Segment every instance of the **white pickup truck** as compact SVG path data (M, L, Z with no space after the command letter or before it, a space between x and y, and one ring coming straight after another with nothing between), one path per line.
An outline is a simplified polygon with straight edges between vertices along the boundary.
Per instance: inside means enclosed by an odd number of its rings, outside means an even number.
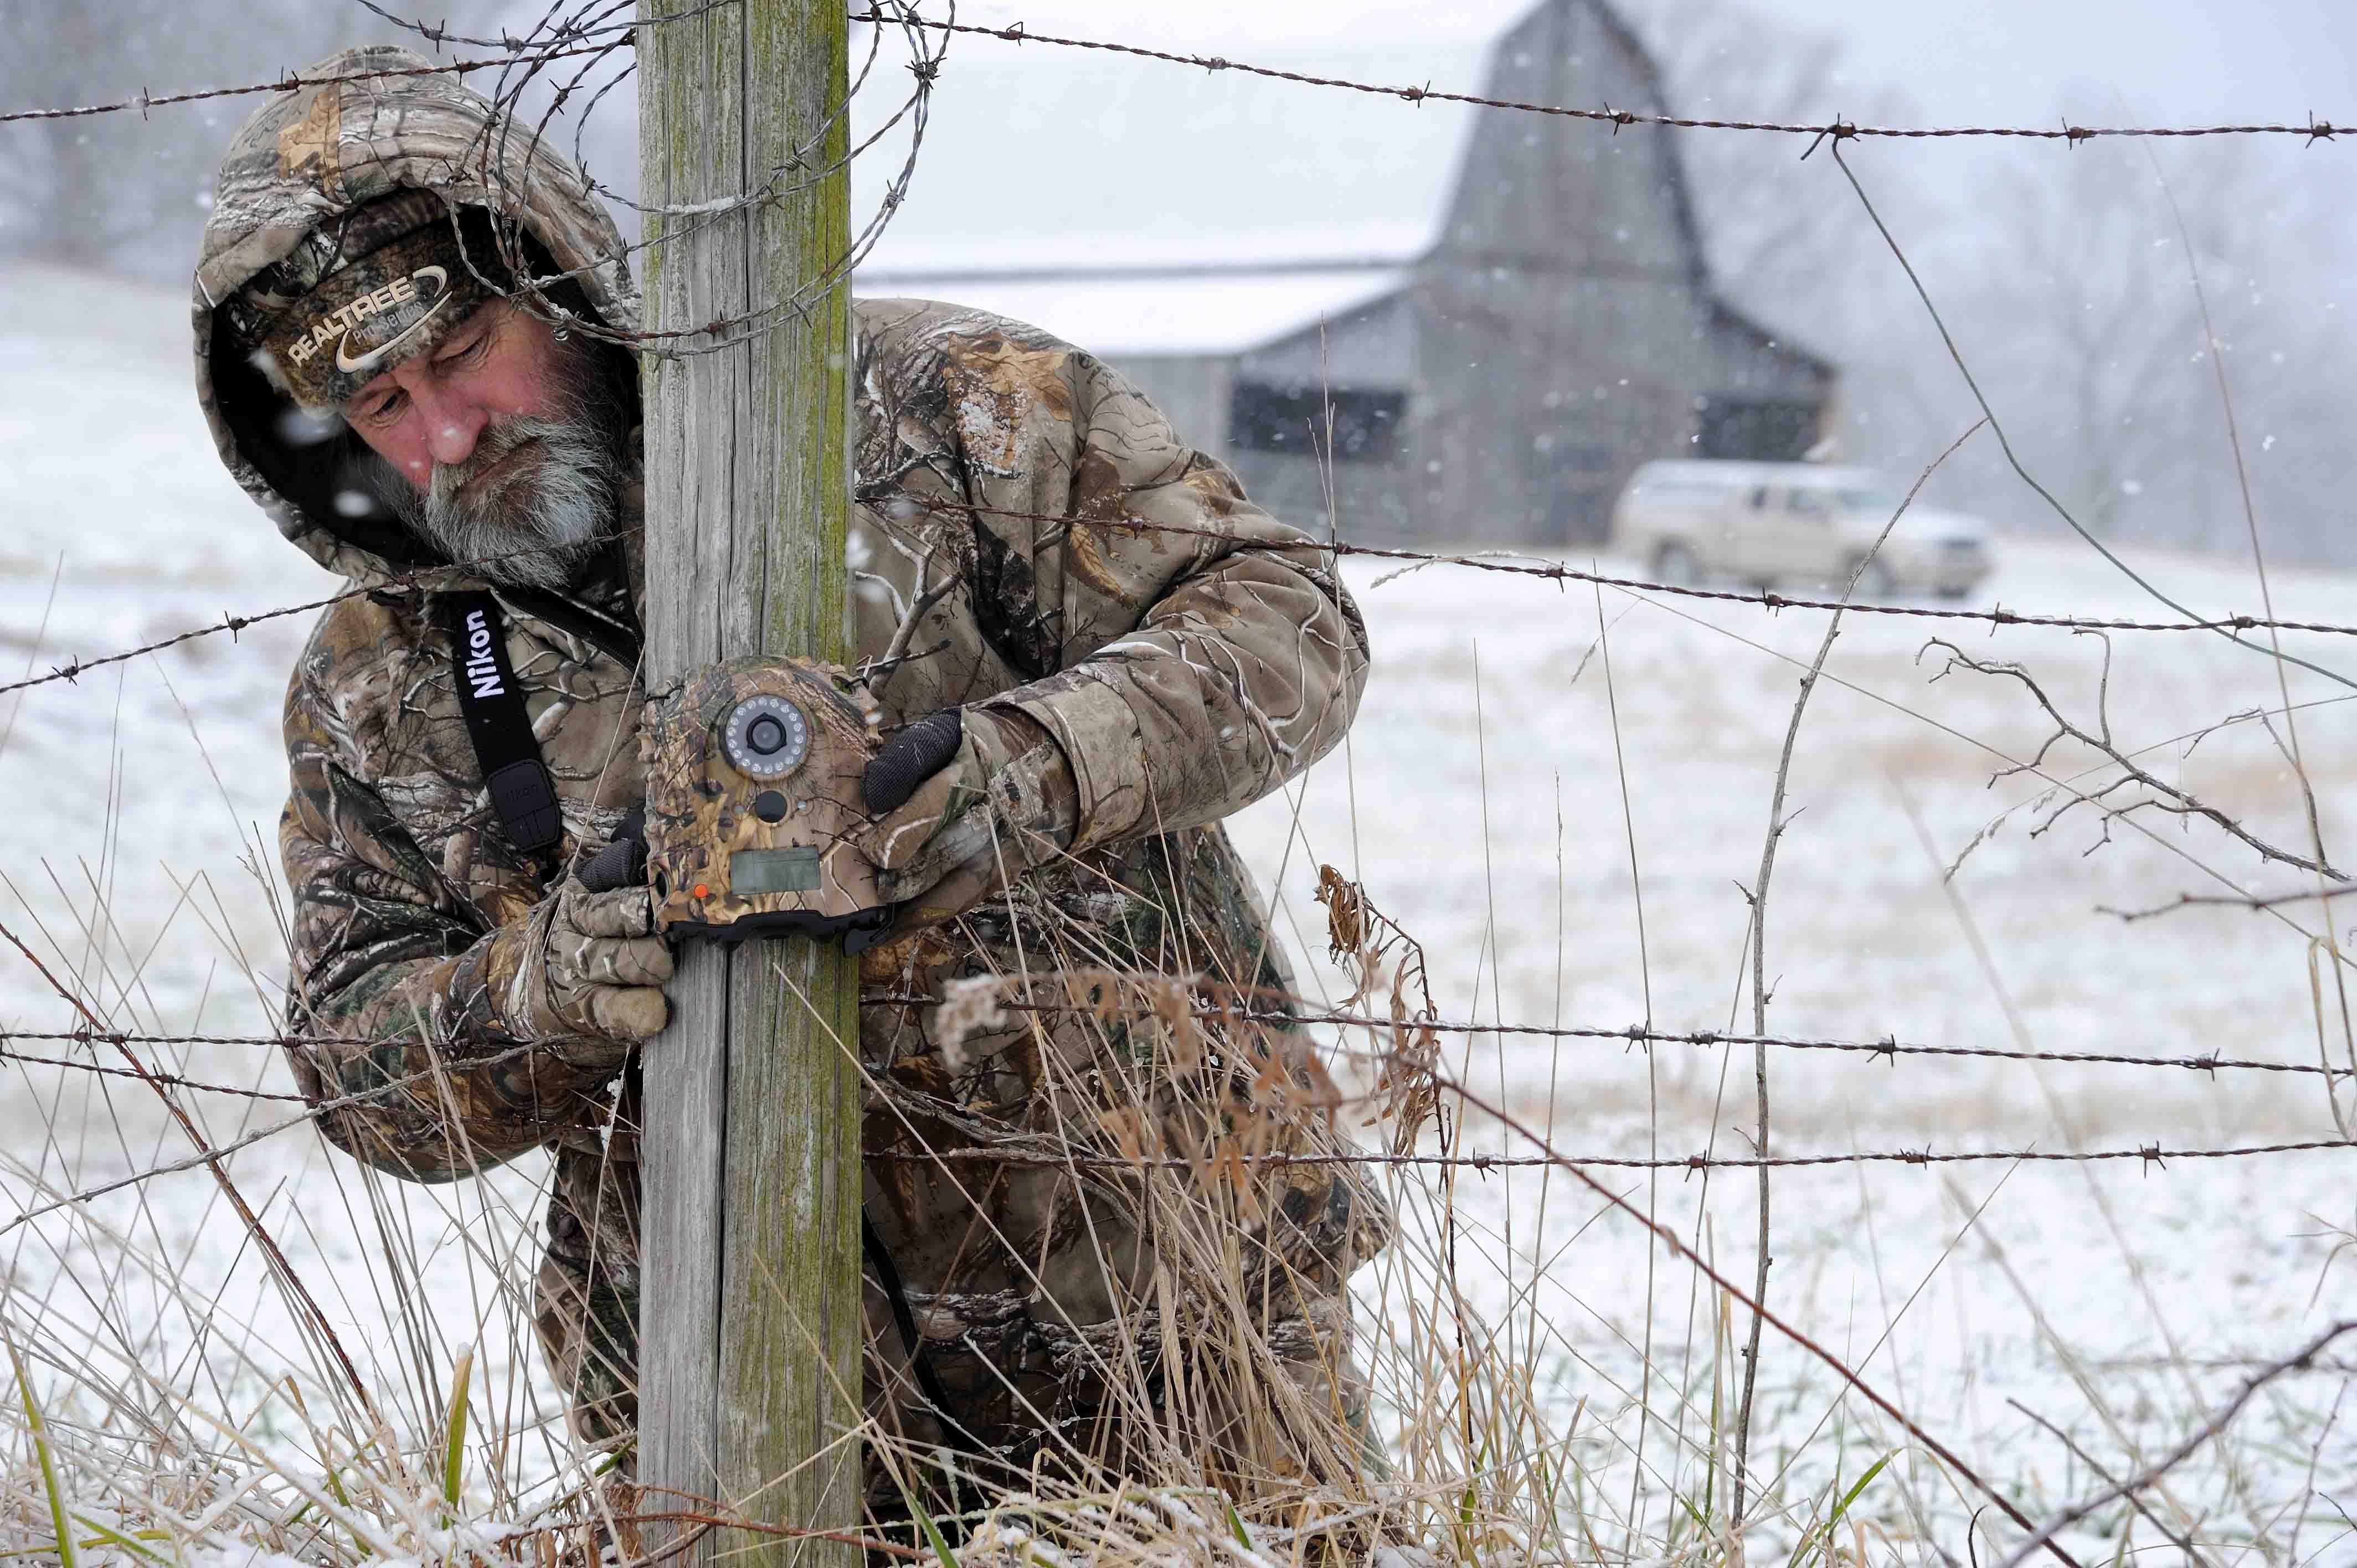
M1872 470L1813 464L1674 459L1643 464L1632 476L1615 506L1611 538L1616 550L1642 559L1660 579L1676 584L1722 576L1764 587L1783 584L1842 586L1863 559L1858 595L1869 599L1901 592L1929 592L1946 598L1964 597L1992 571L1986 523L1969 515L1911 505L1878 552L1868 554L1903 495Z

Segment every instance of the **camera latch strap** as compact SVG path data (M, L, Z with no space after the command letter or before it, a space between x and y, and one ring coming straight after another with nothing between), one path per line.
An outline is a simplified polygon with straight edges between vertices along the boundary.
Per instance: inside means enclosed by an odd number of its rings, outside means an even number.
M539 854L554 848L561 840L563 824L554 783L542 759L526 705L508 656L500 607L490 593L475 591L441 594L452 644L457 693L470 741L494 811L512 844L528 854Z

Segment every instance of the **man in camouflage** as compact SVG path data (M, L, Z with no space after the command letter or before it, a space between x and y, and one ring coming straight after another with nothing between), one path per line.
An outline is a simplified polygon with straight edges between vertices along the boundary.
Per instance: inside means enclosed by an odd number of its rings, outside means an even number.
M1198 1027L1202 996L1288 997L1291 977L1219 821L1309 766L1345 731L1367 670L1363 624L1321 554L1255 507L1114 371L1029 327L935 303L857 303L855 648L921 651L872 673L889 757L932 746L863 832L900 921L862 961L865 1208L896 1268L954 1420L1007 1465L1133 1454L1138 1426L1174 1425L1185 1313L1213 1305L1251 1325L1230 1348L1293 1448L1226 1453L1236 1472L1319 1473L1313 1427L1361 1422L1346 1280L1389 1236L1383 1200L1347 1165L1254 1165L1235 1155L1341 1147L1291 1030ZM578 174L421 56L379 48L332 58L250 120L227 154L194 281L198 387L224 462L294 545L365 590L324 615L294 671L284 716L293 787L280 831L294 912L289 1020L297 1079L314 1100L360 1096L320 1122L339 1149L401 1177L444 1182L545 1148L555 1157L537 1327L584 1439L624 1447L635 1423L638 1051L664 1025L670 961L642 885L594 890L576 875L644 800L638 649L643 585L635 365L611 340L639 322L622 242ZM460 706L447 602L457 592L495 595L500 643L556 791L560 839L535 853L490 801ZM866 1399L879 1429L926 1444L945 1435L871 1275ZM1183 1154L1234 1176L1154 1211L1121 1171L1040 1158L1076 1152ZM959 786L992 800L990 832L932 831ZM1232 1413L1203 1421L1205 1444L1244 1446ZM1004 1012L1008 988L1067 1005ZM1180 1234L1178 1208L1227 1229Z

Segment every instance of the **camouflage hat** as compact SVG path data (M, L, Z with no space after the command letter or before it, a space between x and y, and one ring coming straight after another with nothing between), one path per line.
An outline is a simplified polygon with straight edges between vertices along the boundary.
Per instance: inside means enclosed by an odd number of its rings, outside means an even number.
M289 255L258 274L222 307L228 324L276 386L306 410L332 411L384 371L437 345L486 296L441 197L414 188L358 208L311 231Z

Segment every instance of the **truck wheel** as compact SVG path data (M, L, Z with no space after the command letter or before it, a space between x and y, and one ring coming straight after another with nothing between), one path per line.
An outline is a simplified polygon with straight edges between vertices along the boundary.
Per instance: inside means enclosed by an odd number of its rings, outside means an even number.
M1887 599L1895 593L1896 582L1889 567L1879 558L1867 558L1861 569L1859 561L1854 560L1846 566L1844 581L1856 573L1855 597L1870 602Z
M1701 577L1700 564L1690 549L1683 543L1673 541L1661 543L1654 552L1652 560L1652 570L1657 581L1676 585L1690 585L1699 582Z

